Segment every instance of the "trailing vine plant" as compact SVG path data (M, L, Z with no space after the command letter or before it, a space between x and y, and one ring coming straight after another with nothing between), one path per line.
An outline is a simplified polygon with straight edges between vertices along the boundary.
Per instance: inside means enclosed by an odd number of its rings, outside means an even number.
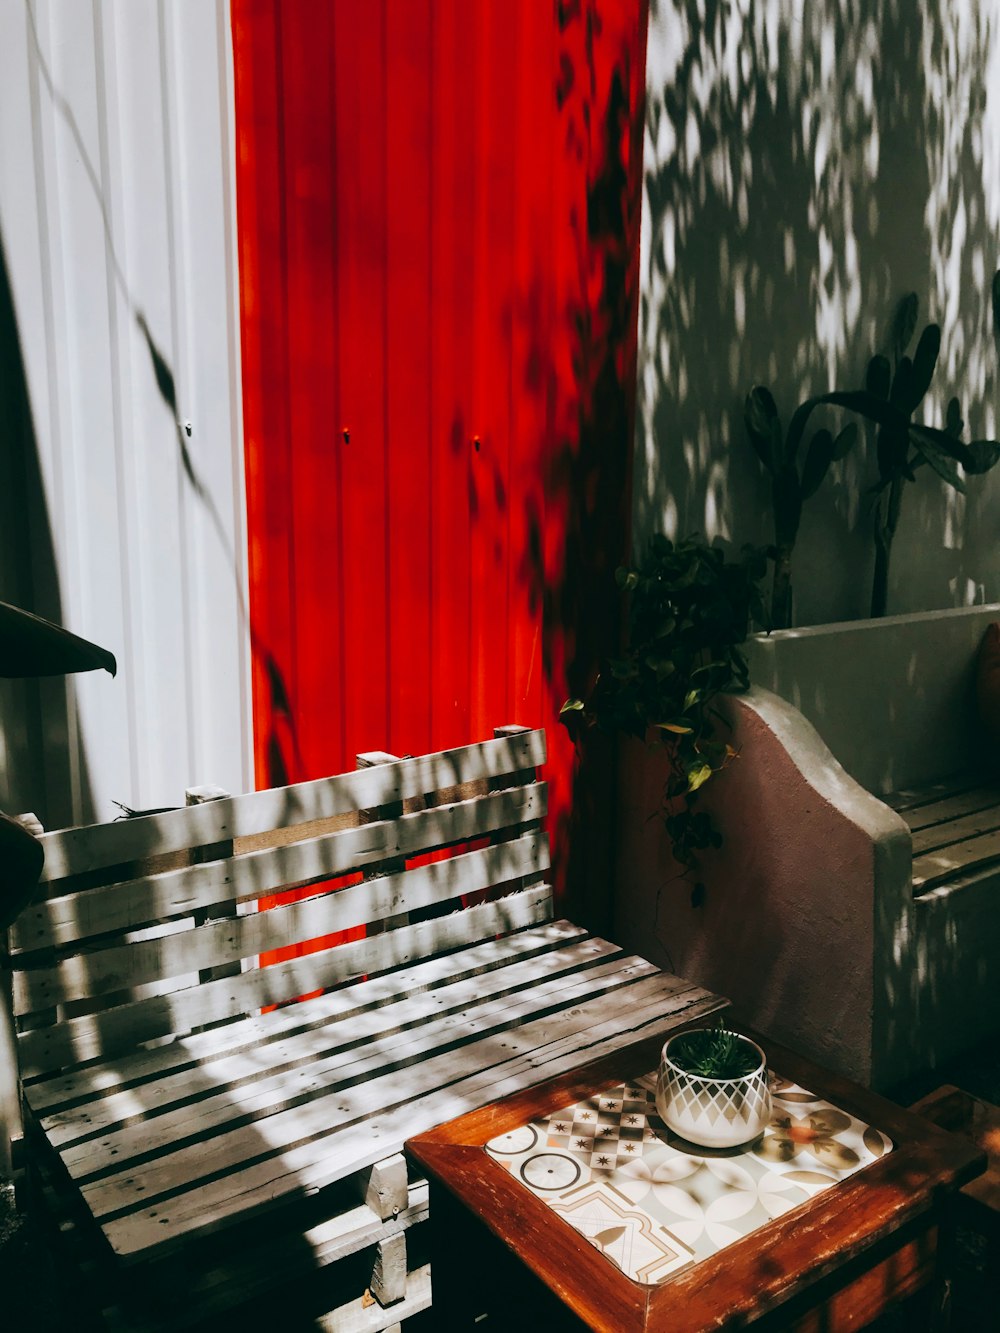
M560 714L575 736L581 727L596 726L663 745L668 765L660 812L681 876L691 882L693 906L703 901L704 887L699 878L699 852L723 842L710 813L696 808L702 787L737 756L733 746L718 734L717 724L722 718L714 703L720 694L744 692L749 686L748 666L740 649L754 620L763 624L765 614L759 585L766 572L766 553L746 546L738 560L729 560L723 550L694 535L676 543L656 534L640 564L616 571L617 587L628 596L628 637L622 656L606 663L587 699L569 698Z

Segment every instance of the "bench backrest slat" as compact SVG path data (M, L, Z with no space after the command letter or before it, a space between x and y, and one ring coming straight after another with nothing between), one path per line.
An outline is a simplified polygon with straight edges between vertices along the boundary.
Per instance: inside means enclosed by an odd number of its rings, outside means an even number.
M369 975L550 920L552 916L552 890L544 884L465 910L229 977L188 987L168 995L149 998L23 1033L18 1040L22 1072L25 1078L57 1069L68 1068L99 1056L108 1059L131 1050L141 1043L225 1020L241 1018L259 1009L325 988L330 982L330 954L339 954L334 971L339 979Z
M71 947L75 942L125 931L225 903L247 901L362 870L377 871L379 863L433 848L474 839L543 818L545 811L545 784L533 784L344 830L330 834L162 872L110 885L99 885L35 902L23 911L9 934L12 952Z
M551 891L542 881L549 863L547 839L540 829L546 811L545 784L535 781L535 767L545 758L544 732L506 730L497 740L414 759L366 756L357 772L286 788L223 799L160 815L46 835L46 871L35 898L9 932L9 957L21 1069L26 1078L125 1053L142 1043L244 1018L262 1007L286 1002L552 919Z
M51 965L17 970L14 976L14 1010L20 1017L49 1007L162 980L181 979L187 974L252 957L276 948L311 942L329 935L380 922L392 916L421 909L543 871L548 864L546 835L536 831L514 840L284 905L196 925L189 917L185 928L149 938L136 938L91 952L73 954ZM326 986L344 978L335 975L342 951L331 954Z
M223 842L270 834L272 830L332 819L472 783L486 781L542 765L545 759L544 731L526 731L458 749L378 765L331 777L288 787L253 792L174 811L112 823L87 826L44 835L45 861L43 883L96 869Z

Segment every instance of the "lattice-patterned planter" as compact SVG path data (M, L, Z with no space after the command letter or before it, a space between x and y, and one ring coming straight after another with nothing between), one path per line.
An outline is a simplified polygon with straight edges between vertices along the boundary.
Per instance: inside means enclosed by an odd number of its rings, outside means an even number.
M740 1040L757 1053L760 1062L750 1073L736 1078L714 1079L689 1073L677 1065L670 1057L671 1047L681 1034L668 1040L663 1049L656 1085L656 1105L661 1118L672 1131L689 1142L706 1148L725 1149L746 1144L762 1134L771 1117L772 1106L764 1053L755 1043L740 1035Z

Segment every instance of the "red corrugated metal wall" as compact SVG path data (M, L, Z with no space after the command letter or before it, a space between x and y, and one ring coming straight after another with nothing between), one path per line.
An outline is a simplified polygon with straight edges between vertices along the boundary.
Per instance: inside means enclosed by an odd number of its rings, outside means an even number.
M257 778L263 786L352 768L359 750L417 753L481 739L505 721L547 726L551 819L561 882L574 785L574 752L556 718L560 704L614 640L618 619L609 575L625 551L636 339L636 298L646 0L233 0L243 378ZM577 798L601 799L600 781Z

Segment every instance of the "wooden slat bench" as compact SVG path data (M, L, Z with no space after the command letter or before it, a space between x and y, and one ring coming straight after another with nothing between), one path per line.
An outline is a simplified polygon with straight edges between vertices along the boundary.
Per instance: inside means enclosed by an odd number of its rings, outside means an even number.
M405 1138L631 1041L719 1009L725 1002L553 915L544 819L545 787L534 771L545 759L544 732L502 727L493 741L411 759L367 755L353 773L130 820L45 835L45 871L37 897L10 930L7 964L30 1147L44 1191L63 1199L64 1225L91 1250L107 1321L133 1327L217 1327L250 1301L255 1326L374 1330L393 1327L431 1302L418 1225L427 1217L426 1186L408 1178L400 1149Z

